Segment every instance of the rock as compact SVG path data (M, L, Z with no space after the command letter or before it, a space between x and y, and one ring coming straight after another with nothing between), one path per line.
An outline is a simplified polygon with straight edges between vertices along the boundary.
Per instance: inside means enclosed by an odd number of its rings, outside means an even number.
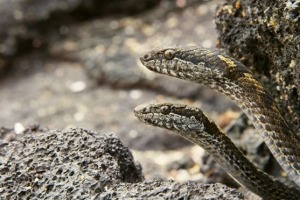
M51 17L55 17L55 15L64 13L65 16L72 15L76 18L80 14L90 17L95 15L122 14L130 14L139 12L152 7L160 2L156 0L148 0L141 2L134 0L127 0L120 2L118 0L114 0L107 2L102 0L98 1L92 0L85 1L79 0L40 0L36 1L28 0L16 0L12 1L6 0L0 0L1 7L0 12L4 14L4 18L0 19L0 23L5 25L11 23L12 21L18 23L34 22L51 19Z
M50 199L64 199L70 197L75 198L90 198L99 193L105 191L105 187L118 182L139 182L143 180L140 166L135 164L133 158L128 148L124 147L118 138L114 137L111 133L96 133L85 129L75 128L77 129L51 131L44 133L37 133L33 135L26 135L22 137L18 137L17 140L9 143L1 143L0 158L0 190L1 196L8 199L27 198Z
M234 189L229 188L221 184L198 184L194 182L177 183L177 182L172 181L150 180L140 183L136 183L132 184L128 183L122 183L114 185L106 191L99 195L97 199L142 199L153 200L176 199L190 199L188 200L204 199L233 200L244 199L243 194Z
M300 56L299 52L300 48L300 35L298 34L300 30L300 5L298 1L256 1L246 0L244 1L237 0L233 1L226 1L226 3L219 7L215 16L216 26L219 33L219 45L236 58L240 60L251 69L255 70L268 87L269 91L276 99L283 114L295 131L298 131L300 127Z
M13 57L23 53L27 53L33 50L45 51L50 41L48 39L48 34L55 32L56 39L63 37L68 31L68 26L72 23L77 22L95 17L106 15L134 14L157 5L161 0L148 0L144 1L130 0L121 1L115 0L110 1L82 0L13 0L0 0L0 27L0 75L5 73L5 68L13 62Z
M16 140L16 139L18 136L19 135L36 134L36 133L47 132L48 130L48 128L46 127L42 127L38 124L33 124L29 126L24 128L24 130L20 133L14 128L0 127L0 143L7 143ZM18 124L17 122L16 124Z
M227 186L235 188L239 188L241 186L221 167L206 151L205 154L202 159L203 164L202 165L200 169L200 172L205 175L204 176L206 180L205 179L205 183L221 183L226 185Z
M143 181L140 166L135 164L132 155L128 149L122 145L119 139L115 137L110 133L96 133L85 129L77 128L66 130L57 130L38 133L37 129L32 129L33 134L28 134L16 137L16 140L8 143L2 142L0 145L1 149L0 154L0 189L1 197L9 199L25 198L36 199L64 199L68 198L81 199L122 199L126 198L147 199L180 199L184 198L193 199L243 199L243 195L235 189L231 189L221 184L203 184L192 182L178 183L174 181L153 180ZM13 130L1 128L2 132L12 131Z
M41 199L64 198L73 198L120 199L124 198L153 199L180 199L184 197L191 199L204 199L208 198L221 199L243 199L244 195L235 190L221 184L202 184L194 182L190 182L180 183L172 181L152 180L141 182L143 179L139 166L134 165L132 156L126 147L123 146L119 140L109 133L100 134L80 128L67 130L48 131L44 128L38 125L33 125L24 129L23 134L16 134L12 128L0 128L0 136L1 140L0 145L0 192L4 198L37 198ZM248 195L248 190L242 192Z

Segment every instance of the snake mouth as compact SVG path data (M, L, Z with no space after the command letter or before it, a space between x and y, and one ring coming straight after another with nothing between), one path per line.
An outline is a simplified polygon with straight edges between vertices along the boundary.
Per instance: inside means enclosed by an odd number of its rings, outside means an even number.
M134 115L141 121L147 124L153 124L153 118L152 120L153 114L150 108L145 104L142 105L140 105L134 108Z
M147 107L144 105L140 105L134 108L134 113L136 117L137 115L137 117L142 114L146 114L150 112L148 111L147 113Z
M140 61L144 66L150 70L155 72L156 71L155 68L155 60L154 60L152 52L150 52L140 57Z

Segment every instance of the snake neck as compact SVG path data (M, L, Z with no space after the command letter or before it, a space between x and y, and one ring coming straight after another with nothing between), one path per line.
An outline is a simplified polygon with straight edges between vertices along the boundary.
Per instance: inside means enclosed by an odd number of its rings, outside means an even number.
M257 79L253 75L250 70L241 63L227 55L221 53L217 51L212 51L201 48L184 48L177 47L173 48L167 48L152 51L141 58L141 62L151 70L155 72L202 84L207 85L232 99L245 113L250 119L264 140L266 144L278 162L291 179L300 187L300 140L296 135L289 127L277 108L274 101Z
M287 123L280 113L271 95L266 92L262 86L256 81L255 84L249 82L249 79L245 81L243 80L234 81L225 79L212 82L206 83L210 88L224 94L237 104L252 122L255 127L274 156L283 169L294 182L300 187L300 152L299 139L293 131L289 127Z

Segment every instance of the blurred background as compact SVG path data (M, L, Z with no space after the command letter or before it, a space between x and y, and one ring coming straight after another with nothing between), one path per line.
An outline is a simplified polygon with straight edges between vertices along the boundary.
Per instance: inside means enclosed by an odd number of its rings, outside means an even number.
M225 181L235 185L221 169L214 167L214 162L199 148L165 130L145 125L134 117L133 110L137 105L154 100L161 102L177 102L197 106L206 112L222 129L239 115L239 109L226 98L210 90L191 83L150 72L139 63L139 56L153 48L177 45L193 45L214 49L217 43L217 35L213 21L216 8L223 1L215 0L122 0L99 1L93 0L0 0L0 109L1 138L10 141L14 139L16 133L23 133L26 128L35 127L54 129L62 129L72 127L81 127L100 132L112 132L120 138L122 142L132 150L136 161L141 163L146 178L154 178L173 179L179 181L195 180L205 182ZM9 128L14 129L14 133L7 134Z

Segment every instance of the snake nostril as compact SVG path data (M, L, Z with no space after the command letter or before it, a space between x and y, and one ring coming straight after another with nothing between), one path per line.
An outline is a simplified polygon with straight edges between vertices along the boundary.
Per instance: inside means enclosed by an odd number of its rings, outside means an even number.
M149 60L151 57L151 55L150 54L146 54L142 57L144 61L145 60Z

